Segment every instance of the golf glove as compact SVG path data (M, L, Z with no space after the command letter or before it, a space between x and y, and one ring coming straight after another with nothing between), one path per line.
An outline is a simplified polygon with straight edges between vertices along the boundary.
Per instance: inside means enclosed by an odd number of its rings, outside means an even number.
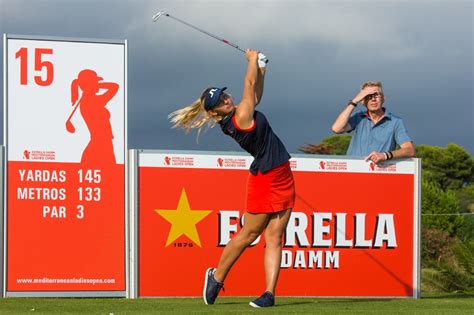
M265 68L265 66L266 68L267 58L263 53L259 53L258 56L258 67L261 68Z

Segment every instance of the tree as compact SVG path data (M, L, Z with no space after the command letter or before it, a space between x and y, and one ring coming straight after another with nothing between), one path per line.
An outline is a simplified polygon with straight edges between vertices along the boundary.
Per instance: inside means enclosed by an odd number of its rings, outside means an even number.
M416 149L416 156L422 159L423 179L434 181L444 190L450 189L457 190L470 183L474 178L474 161L469 153L462 147L456 144L450 143L445 148L425 145L419 145Z
M423 178L422 183L422 215L422 223L423 227L440 229L447 232L451 235L455 235L456 231L463 225L464 217L459 215L459 204L454 192L449 190L447 191L442 190L437 183Z
M460 208L460 212L466 214L463 226L459 229L457 234L464 242L468 242L474 239L474 184L472 181L470 184L455 192L459 203Z
M324 138L320 144L308 144L300 147L299 151L309 154L335 155L345 155L349 146L351 139L350 135L335 135Z
M474 213L474 182L472 182L461 189L455 192L458 199L460 206L461 212L468 213Z

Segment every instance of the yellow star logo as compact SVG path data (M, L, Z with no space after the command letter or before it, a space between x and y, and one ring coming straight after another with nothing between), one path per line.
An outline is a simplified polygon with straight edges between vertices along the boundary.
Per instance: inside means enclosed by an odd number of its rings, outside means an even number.
M201 247L198 231L197 233L196 224L209 215L213 211L209 210L191 210L186 193L183 187L177 208L177 209L166 210L158 209L155 210L158 214L171 224L171 228L168 237L165 247L169 245L183 234L185 235L200 247Z

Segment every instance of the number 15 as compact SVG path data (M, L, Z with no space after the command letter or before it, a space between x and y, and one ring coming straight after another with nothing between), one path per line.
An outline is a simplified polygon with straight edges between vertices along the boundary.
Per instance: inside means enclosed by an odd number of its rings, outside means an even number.
M48 61L43 61L42 58L43 55L52 55L54 50L47 48L36 48L35 51L35 68L34 66L36 72L42 72L44 68L46 71L46 76L44 80L42 75L35 75L34 78L35 82L40 86L49 86L53 82L54 76L54 68L52 62ZM20 85L28 85L28 48L23 47L18 50L15 55L16 59L20 59Z

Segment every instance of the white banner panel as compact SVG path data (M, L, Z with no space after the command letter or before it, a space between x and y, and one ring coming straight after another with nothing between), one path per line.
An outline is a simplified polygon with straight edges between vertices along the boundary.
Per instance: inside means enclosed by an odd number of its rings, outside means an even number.
M299 155L290 159L291 168L298 171L319 172L358 173L375 173L398 174L413 174L415 171L415 164L410 160L401 160L384 162L377 164L360 159L332 156L314 156L308 155L304 157ZM170 151L166 153L144 154L140 155L140 166L147 166L173 168L195 168L218 169L235 169L248 170L253 160L252 156L246 155L230 154L223 152L211 152L199 154L177 152Z
M97 106L106 106L114 136L113 142L115 156L117 163L124 163L124 106L124 62L125 54L124 45L113 44L21 39L8 39L8 71L7 75L8 87L8 143L8 160L21 161L25 160L71 162L80 162L84 150L90 139L90 133L80 107L75 111L70 121L75 128L75 132L71 133L66 130L66 123L74 108L76 100L72 101L73 89L87 88L87 83L79 82L103 78L102 82L115 83L120 87L107 103L103 105L98 99ZM71 86L77 78L78 87ZM97 92L104 93L109 90L105 88ZM78 98L83 94L78 90ZM98 115L108 115L99 112ZM92 120L89 125L94 126Z

